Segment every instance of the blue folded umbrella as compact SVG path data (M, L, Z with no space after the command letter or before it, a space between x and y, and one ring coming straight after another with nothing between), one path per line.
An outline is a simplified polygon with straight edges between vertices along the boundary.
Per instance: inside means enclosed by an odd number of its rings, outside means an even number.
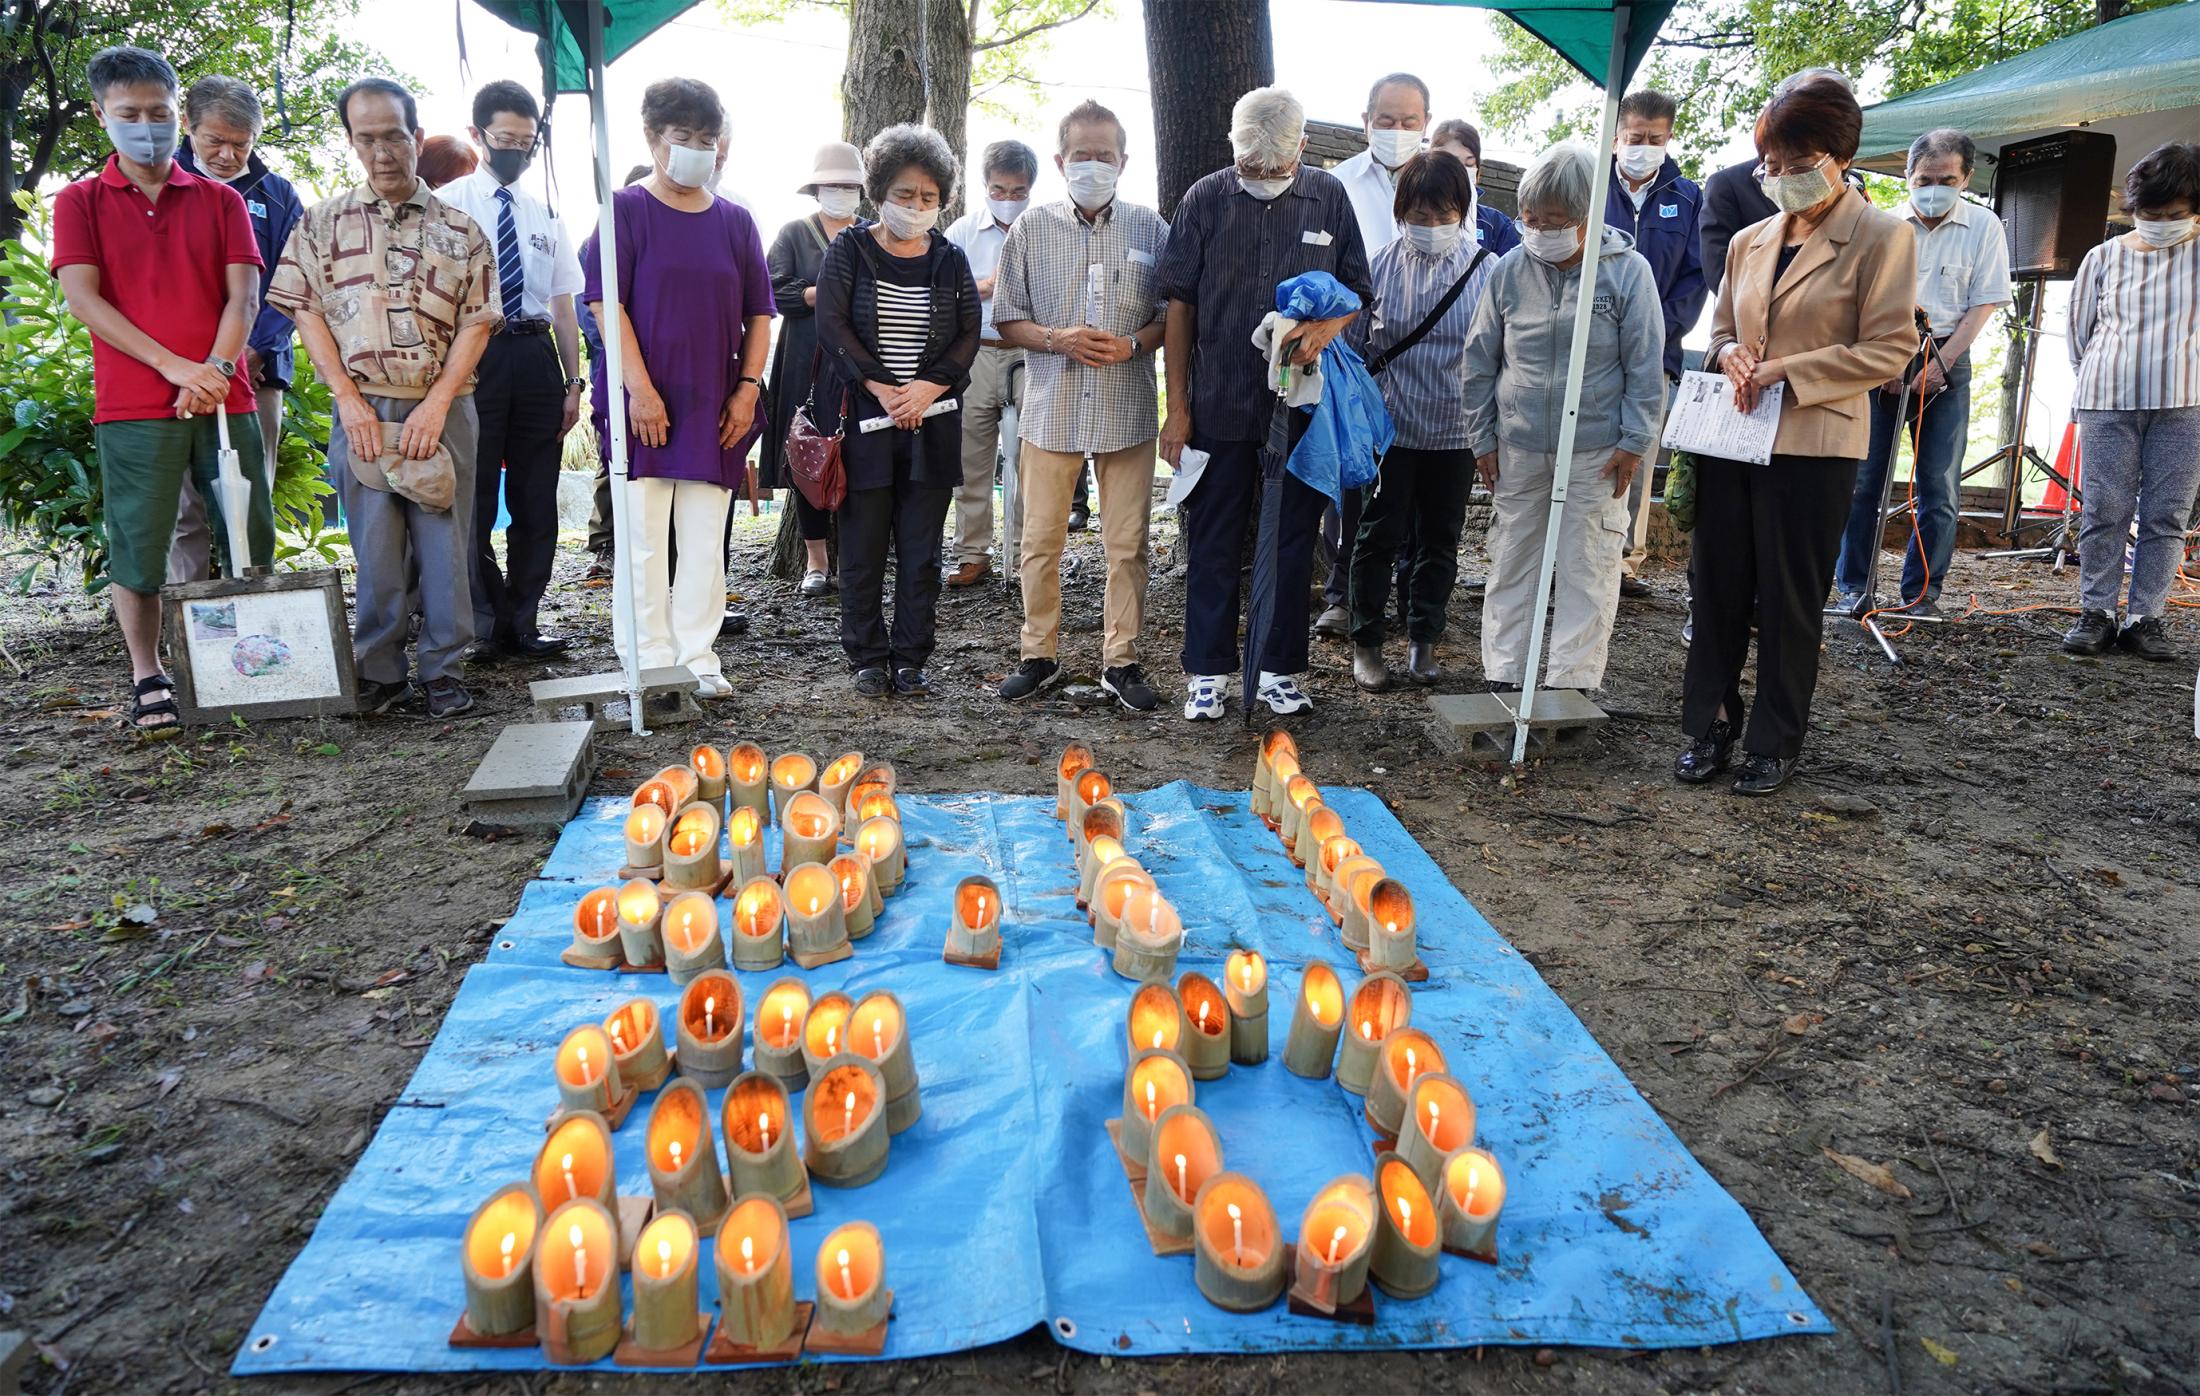
M1324 387L1320 401L1300 409L1312 415L1306 431L1287 459L1289 472L1342 507L1343 492L1372 483L1380 460L1395 440L1394 426L1377 385L1359 355L1339 336L1323 349L1318 363ZM1325 319L1360 311L1362 300L1328 272L1314 271L1291 278L1277 286L1277 312L1298 321Z

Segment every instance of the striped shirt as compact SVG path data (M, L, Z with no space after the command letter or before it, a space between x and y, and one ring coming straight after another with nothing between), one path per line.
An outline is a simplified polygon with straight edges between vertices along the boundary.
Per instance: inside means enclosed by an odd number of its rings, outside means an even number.
M2068 342L2076 376L2073 410L2158 410L2200 406L2200 235L2167 249L2136 250L2121 235L2091 249L2079 268L2071 296Z
M928 285L902 286L880 281L875 284L877 299L877 350L880 361L889 371L895 384L906 384L913 380L922 366L930 319L930 289Z
M1395 426L1398 446L1424 450L1460 449L1469 445L1463 384L1463 365L1467 337L1481 293L1499 258L1483 255L1466 289L1420 342L1390 363L1376 379ZM1378 354L1414 331L1481 251L1479 244L1462 237L1444 257L1417 252L1403 237L1377 251L1372 262L1375 308L1366 340L1367 348Z
M1084 326L1096 310L1095 327L1128 337L1165 316L1166 301L1158 291L1158 271L1169 237L1169 226L1153 209L1117 201L1087 221L1069 200L1027 210L1010 230L999 261L993 304L996 324L1024 322L1053 330ZM1077 364L1064 354L1028 350L1018 436L1041 449L1068 454L1113 452L1151 440L1159 433L1154 354L1136 347L1128 361L1096 367Z

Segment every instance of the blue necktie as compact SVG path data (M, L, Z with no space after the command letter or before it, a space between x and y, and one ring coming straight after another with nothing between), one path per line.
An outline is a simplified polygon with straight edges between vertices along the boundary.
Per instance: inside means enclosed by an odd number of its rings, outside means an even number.
M523 292L523 275L512 205L512 194L509 187L499 187L494 194L500 205L497 222L497 255L503 312L508 321L520 318Z

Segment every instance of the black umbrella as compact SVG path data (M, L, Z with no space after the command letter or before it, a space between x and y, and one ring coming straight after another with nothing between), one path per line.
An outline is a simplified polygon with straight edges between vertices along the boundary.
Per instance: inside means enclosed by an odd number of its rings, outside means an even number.
M1277 395L1260 457L1262 481L1259 524L1256 537L1248 612L1241 700L1244 724L1251 726L1254 722L1256 694L1265 657L1264 650L1275 609L1281 526L1280 519L1290 445L1290 407Z

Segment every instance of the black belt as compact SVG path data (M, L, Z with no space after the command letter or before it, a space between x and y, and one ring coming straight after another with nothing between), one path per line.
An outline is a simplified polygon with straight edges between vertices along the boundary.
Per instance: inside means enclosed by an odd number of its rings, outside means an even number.
M515 335L541 335L551 333L552 323L546 318L506 318L500 333Z

